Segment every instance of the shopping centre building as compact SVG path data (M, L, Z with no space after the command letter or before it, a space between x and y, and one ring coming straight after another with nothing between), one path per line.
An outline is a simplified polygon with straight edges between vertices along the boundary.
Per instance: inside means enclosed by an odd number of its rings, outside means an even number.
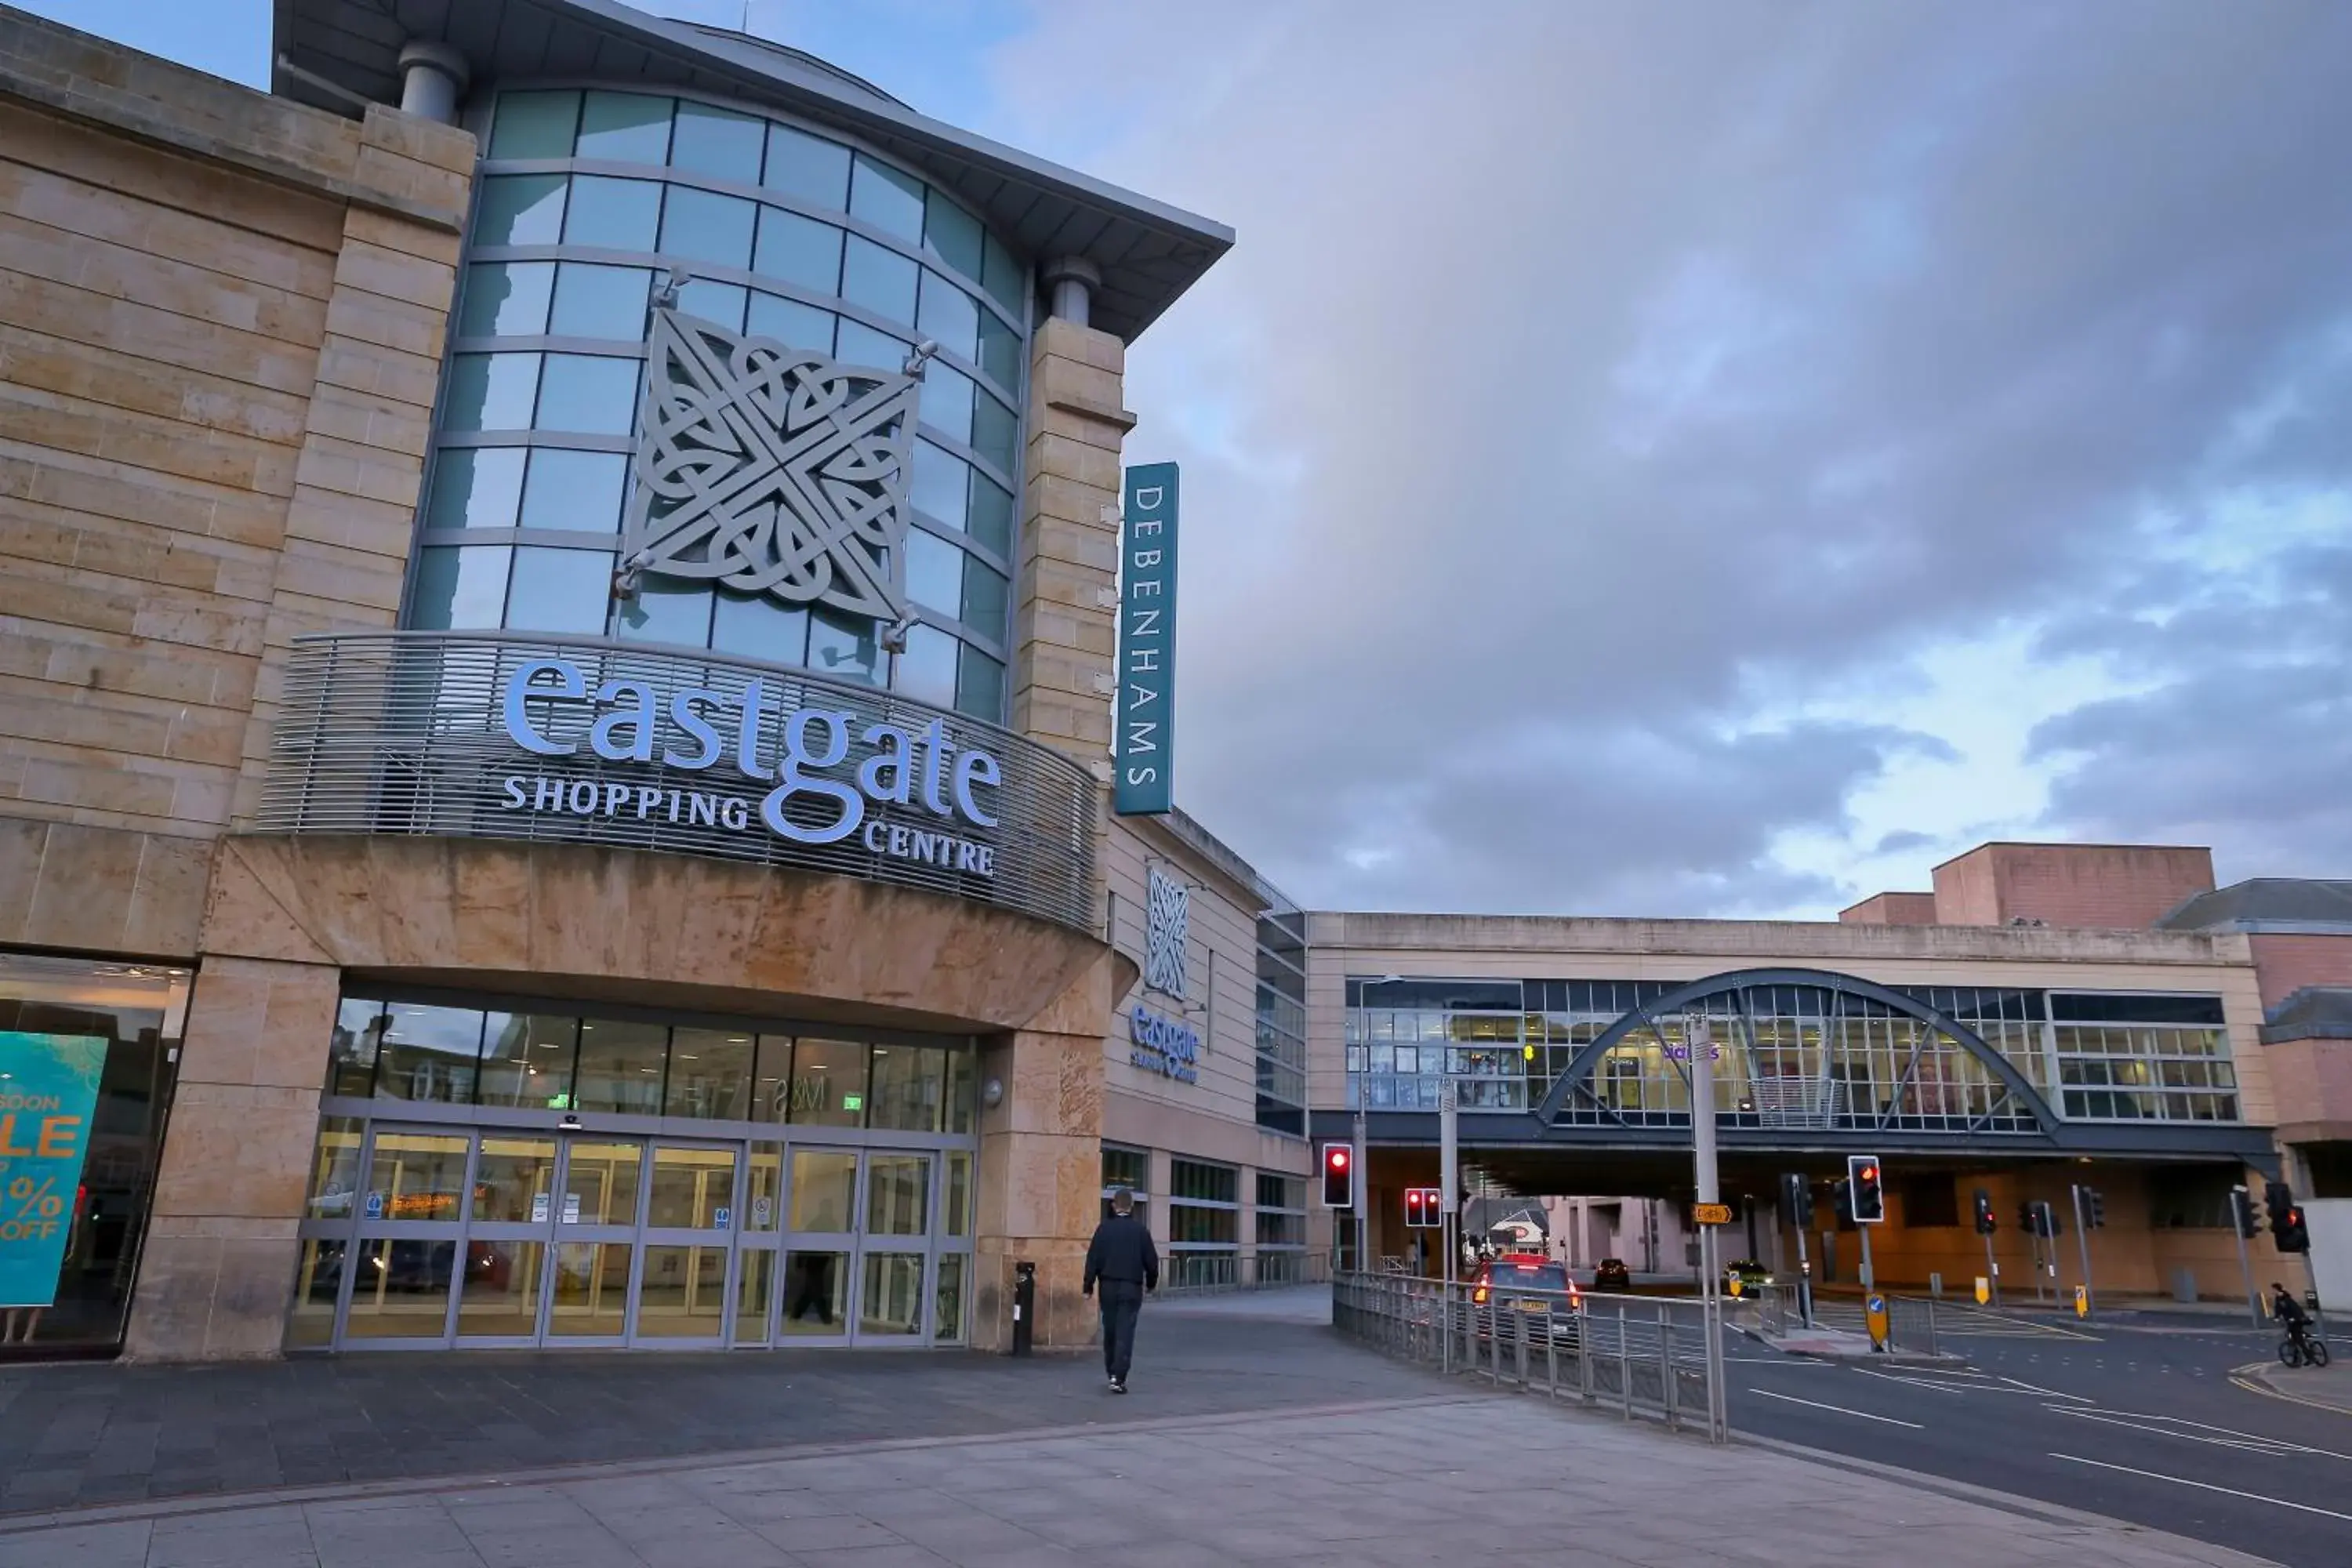
M1976 1239L1950 1219L1977 1184L2013 1202L2097 1179L2112 1215L2095 1249L2118 1288L2237 1289L2215 1194L2277 1170L2352 1199L2352 928L2336 883L2216 885L2202 852L1989 847L1832 924L1305 913L1184 812L1111 810L1122 544L1129 434L1124 353L1234 242L1219 225L956 130L792 48L592 0L278 0L267 94L0 7L0 1353L203 1360L408 1347L1008 1346L1027 1264L1039 1346L1087 1341L1079 1259L1109 1187L1134 1188L1184 1288L1313 1279L1355 1245L1308 1193L1314 1142L1368 1125L1375 1253L1409 1258L1399 1189L1433 1173L1438 1098L1456 1098L1466 1152L1495 1190L1687 1200L1689 1100L1677 1050L1708 1020L1728 1166L1757 1250L1785 1243L1763 1199L1774 1173L1883 1154L1896 1199L1881 1273L1964 1272Z

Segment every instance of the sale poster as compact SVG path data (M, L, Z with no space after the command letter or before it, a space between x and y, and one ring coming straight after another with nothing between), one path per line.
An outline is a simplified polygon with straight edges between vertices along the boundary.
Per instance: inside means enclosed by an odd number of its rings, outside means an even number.
M0 1031L0 1309L51 1306L75 1219L76 1196L86 1156L108 1043L100 1037Z

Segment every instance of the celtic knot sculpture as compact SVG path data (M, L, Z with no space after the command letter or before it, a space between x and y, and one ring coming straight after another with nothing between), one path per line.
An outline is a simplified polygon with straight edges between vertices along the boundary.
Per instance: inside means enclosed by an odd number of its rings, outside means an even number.
M821 605L892 624L905 618L904 510L919 382L897 372L855 367L658 306L652 313L647 387L641 415L635 482L623 559L649 574L719 583L744 593L764 593L794 606Z
M1148 868L1146 906L1147 924L1145 983L1148 987L1181 999L1187 995L1187 954L1189 930L1189 887L1154 866Z

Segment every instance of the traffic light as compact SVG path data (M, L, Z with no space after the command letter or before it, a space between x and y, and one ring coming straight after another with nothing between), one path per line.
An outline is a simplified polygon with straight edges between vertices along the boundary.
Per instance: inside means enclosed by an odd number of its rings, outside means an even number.
M1810 1180L1801 1173L1786 1173L1781 1175L1781 1210L1790 1226L1801 1229L1810 1225L1812 1219L1813 1203Z
M2251 1239L2258 1235L2262 1226L2260 1207L2244 1186L2232 1187L2231 1199L2233 1218L2240 1237Z
M1442 1226L1442 1196L1440 1189L1433 1187L1410 1187L1405 1190L1405 1224L1410 1228L1433 1228Z
M2276 1248L2282 1253L2307 1253L2311 1247L2304 1209L2294 1202L2290 1185L2283 1182L2266 1182L2265 1203Z
M2080 1189L2083 1222L2088 1229L2103 1228L2105 1223L2104 1195L2098 1189L2085 1186Z
M2044 1200L2035 1202L2036 1234L2045 1238L2055 1239L2063 1232L2057 1211L2051 1202Z
M1875 1156L1855 1155L1848 1157L1852 1217L1857 1225L1883 1222L1886 1216L1880 1163Z
M1973 1191L1974 1224L1977 1234L1989 1237L1996 1233L1998 1226L1991 1198L1986 1190L1979 1188Z
M1328 1208L1351 1208L1354 1203L1353 1152L1350 1145L1343 1142L1332 1142L1322 1145L1320 1165L1322 1187L1321 1205Z

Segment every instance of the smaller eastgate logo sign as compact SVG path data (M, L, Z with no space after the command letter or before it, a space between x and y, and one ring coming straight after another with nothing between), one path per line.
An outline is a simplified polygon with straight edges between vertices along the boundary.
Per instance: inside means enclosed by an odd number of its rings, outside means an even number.
M1193 1028L1160 1015L1147 1006L1137 1005L1129 1011L1130 1064L1182 1082L1197 1083L1202 1037Z
M937 717L919 729L889 722L866 722L854 710L815 706L784 710L757 677L730 693L693 688L675 690L665 707L648 682L615 679L593 687L580 666L564 658L539 658L520 665L505 683L500 709L506 735L523 751L549 758L575 755L581 744L555 731L577 733L585 716L587 748L606 762L652 763L691 773L726 764L743 778L773 784L758 805L759 816L772 834L800 845L822 846L856 837L872 853L986 877L996 875L994 846L871 816L876 808L919 806L940 818L988 831L998 826L993 798L1003 779L998 760L985 750L957 746ZM747 801L730 794L561 776L509 774L501 780L503 809L748 829ZM855 742L874 749L847 777L829 773L847 761ZM781 749L767 738L781 717Z

